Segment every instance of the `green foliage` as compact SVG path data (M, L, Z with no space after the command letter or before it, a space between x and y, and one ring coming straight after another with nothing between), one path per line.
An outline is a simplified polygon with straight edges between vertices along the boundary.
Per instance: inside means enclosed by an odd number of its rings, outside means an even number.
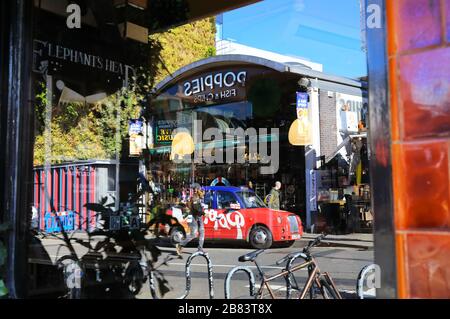
M45 83L41 81L37 83L36 88L36 101L35 105L36 127L36 131L38 134L42 134L45 121L45 108L47 104L47 92L45 87Z
M0 224L0 298L4 297L8 294L8 290L5 285L3 279L4 279L6 259L7 257L7 251L5 246L2 240L2 236L5 232L9 230L9 225L4 224Z
M161 54L161 60L157 67L159 71L156 77L157 82L161 81L165 77L182 67L198 60L215 55L215 36L216 32L215 25L215 18L208 18L180 26L163 33L152 35L151 38L158 41L161 45L162 49Z
M47 161L53 164L78 160L99 159L110 159L115 157L116 151L121 152L122 142L128 135L128 119L138 118L140 113L139 96L132 90L123 90L117 94L111 96L97 105L84 105L70 104L57 106L47 130L42 122L38 127L42 127L42 133L38 133L35 140L34 165L42 165ZM117 132L121 132L117 140Z
M216 55L216 48L214 47L209 47L206 49L205 58L208 58Z

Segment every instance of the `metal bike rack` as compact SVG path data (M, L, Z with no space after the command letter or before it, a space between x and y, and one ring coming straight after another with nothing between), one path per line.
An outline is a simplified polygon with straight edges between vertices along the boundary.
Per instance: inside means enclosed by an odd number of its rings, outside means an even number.
M190 293L191 289L191 265L193 260L198 257L202 257L206 259L207 263L208 271L208 275L209 293L210 299L214 299L214 286L213 271L213 267L212 262L207 253L201 252L200 251L191 255L188 259L186 263L185 273L186 279L186 289L184 295L175 299L186 299ZM152 270L149 273L149 282L151 294L154 299L159 299L157 295L155 283L155 279Z
M360 272L358 276L356 288L357 294L359 299L375 299L376 297L376 293L375 291L375 295L370 295L365 293L364 290L364 284L368 281L369 277L370 274L373 273L373 278L371 279L375 280L374 284L379 283L381 282L380 273L381 273L380 268L379 266L375 264L371 264L364 267ZM373 287L376 288L378 287Z
M240 267L238 266L229 271L226 277L225 284L225 299L231 299L231 297L230 286L232 277L238 272L240 271L244 272L248 275L249 279L250 287L250 296L255 296L255 277L252 271L249 267Z
M157 289L155 285L155 280L152 269L148 273L149 281L149 285L151 294L153 299L159 299L156 290Z
M290 299L292 294L292 290L291 275L290 269L291 269L294 262L296 260L300 258L304 259L305 260L307 259L306 255L302 252L303 253L298 253L289 258L288 262L287 262L285 270L289 272L289 273L286 277L286 299Z
M194 259L201 256L202 257L206 259L207 263L208 271L208 275L209 293L210 299L214 299L214 286L213 271L213 267L211 259L210 259L208 254L200 251L198 251L190 256L187 261L186 264L186 269L185 273L186 277L186 287L185 294L177 299L186 299L190 293L191 287L191 264Z

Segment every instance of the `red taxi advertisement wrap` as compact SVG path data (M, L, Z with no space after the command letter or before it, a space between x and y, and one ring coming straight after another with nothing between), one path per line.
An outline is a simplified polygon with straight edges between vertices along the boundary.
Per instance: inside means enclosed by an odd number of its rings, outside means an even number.
M301 220L297 215L288 212L269 209L257 195L249 189L236 187L206 187L204 200L205 204L204 217L205 235L206 240L246 241L253 247L257 249L265 248L269 248L274 245L289 246L302 237L303 233L303 229ZM174 226L170 231L172 237L181 237L190 232L189 225L192 219L192 216L183 216L181 207L173 207L168 213L173 216L184 227Z

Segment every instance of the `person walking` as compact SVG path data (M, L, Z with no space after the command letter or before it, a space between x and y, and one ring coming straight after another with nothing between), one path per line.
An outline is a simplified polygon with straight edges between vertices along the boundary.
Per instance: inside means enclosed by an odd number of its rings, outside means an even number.
M270 209L279 210L280 210L280 190L282 186L281 182L277 181L274 188L271 191L269 200L268 205Z
M204 193L201 188L200 185L196 185L194 191L192 198L188 201L187 206L188 209L193 218L193 222L190 226L190 234L176 246L177 255L181 256L183 247L196 238L196 234L198 230L199 236L199 241L198 250L203 252L203 249L205 234L203 218L204 214L202 204L204 197Z

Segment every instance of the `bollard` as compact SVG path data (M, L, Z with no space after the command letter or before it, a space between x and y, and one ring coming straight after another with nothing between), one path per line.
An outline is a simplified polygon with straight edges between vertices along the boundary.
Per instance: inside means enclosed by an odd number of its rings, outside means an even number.
M245 272L248 276L249 278L250 288L250 296L253 297L255 296L255 277L252 271L249 267L240 267L238 266L229 271L226 277L225 284L225 299L231 299L230 285L232 277L238 272L241 271Z

